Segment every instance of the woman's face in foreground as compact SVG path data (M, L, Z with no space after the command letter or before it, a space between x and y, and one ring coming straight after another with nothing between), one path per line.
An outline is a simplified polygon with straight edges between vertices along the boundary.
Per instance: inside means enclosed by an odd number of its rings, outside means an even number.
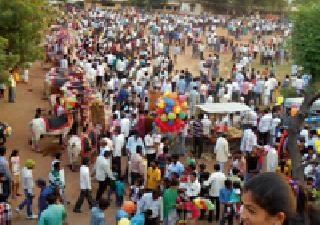
M246 191L242 196L243 206L243 210L241 214L241 218L243 222L244 225L282 225L284 220L284 214L282 213L278 213L277 215L273 216L271 215L264 209L257 204L255 202L250 191Z

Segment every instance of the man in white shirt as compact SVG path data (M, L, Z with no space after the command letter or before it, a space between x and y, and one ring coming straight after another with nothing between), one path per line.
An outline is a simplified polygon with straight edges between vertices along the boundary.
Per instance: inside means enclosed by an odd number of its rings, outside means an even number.
M229 145L225 134L222 135L222 136L217 139L215 149L214 149L216 156L216 161L220 164L220 168L223 173L224 171L224 165L228 160L229 154Z
M272 120L272 116L269 112L268 114L268 110L265 110L264 114L261 118L259 122L258 128L259 132L259 137L260 145L264 145L263 146L268 144L269 133L271 126Z
M208 137L209 137L211 132L212 122L208 117L209 116L205 114L203 119L201 121L203 125L203 135L207 136Z
M23 188L25 195L25 199L17 206L16 211L18 214L26 205L27 207L27 219L36 219L38 215L34 215L32 212L32 202L34 194L34 188L33 171L35 164L36 163L32 160L28 159L25 163L25 168L24 166L21 172L21 179Z
M197 178L197 175L194 171L190 176L190 180L187 184L186 189L186 195L192 200L198 196L200 194L201 186Z
M82 164L80 168L80 188L81 190L80 195L75 205L73 212L77 213L81 213L81 211L80 209L83 203L85 197L88 201L90 209L93 206L94 202L93 198L92 200L91 189L91 181L88 164L89 162L90 161L86 158L84 158L82 162Z
M139 144L137 147L136 145L136 152L132 154L131 155L130 161L131 173L131 184L135 184L136 180L143 178L144 176L145 169L143 159L141 155L142 153L142 148Z
M103 79L105 74L105 69L102 64L102 62L100 62L98 66L97 64L97 71L96 82L96 86L99 88L101 88L103 83Z
M121 173L121 163L122 149L124 146L125 139L124 134L120 133L120 131L121 130L117 129L115 130L115 134L113 138L113 152L112 163L114 172L118 172L117 173L119 176Z
M139 202L138 201L137 207L137 211L138 213L143 212L145 213L145 225L158 225L159 223L160 213L161 199L159 198L160 194L159 194L158 190L154 190L152 193L148 193L144 194Z
M129 118L127 118L123 113L121 116L120 124L121 132L124 136L126 139L129 135L130 129L130 122Z
M96 196L96 200L98 201L102 196L107 187L108 183L108 179L110 179L115 180L114 176L113 176L111 168L110 157L112 152L110 151L106 151L103 156L98 156L95 165L95 169L96 179L99 183L99 185Z
M296 88L297 94L300 94L304 87L304 80L300 77L302 76L298 76L295 83L296 84Z
M215 164L214 167L215 172L212 173L209 178L208 181L204 181L204 185L207 186L211 185L210 186L209 194L211 202L215 201L216 215L216 221L219 221L220 211L220 207L219 194L221 189L224 188L224 184L226 179L226 177L224 173L220 171L220 166L219 164ZM209 216L208 221L211 222L212 222L213 218L213 210L209 211Z

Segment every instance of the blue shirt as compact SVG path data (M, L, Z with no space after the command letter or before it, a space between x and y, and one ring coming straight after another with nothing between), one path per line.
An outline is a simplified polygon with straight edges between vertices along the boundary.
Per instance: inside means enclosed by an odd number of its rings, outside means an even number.
M232 189L223 188L221 189L220 190L219 197L220 203L227 203L231 200L230 199L232 193Z
M93 207L91 210L91 214L90 225L104 225L106 224L105 220L105 216L103 211L99 208L97 207Z
M116 190L116 195L119 196L124 196L125 187L123 182L122 182L118 180L115 182Z
M6 176L10 181L11 179L11 177L9 169L8 162L5 157L1 156L0 157L0 173L1 173L5 174L5 178Z
M118 99L117 100L121 102L126 100L128 98L128 94L126 90L125 89L121 89L119 95L118 94Z
M186 83L184 79L180 79L178 85L179 92L180 94L184 94L185 93Z
M46 199L47 195L52 192L51 188L47 187L45 187L41 189L40 194L38 200L38 205L39 215L38 215L40 218L40 214L46 209L47 209L48 205Z
M184 167L182 163L178 162L176 164L172 163L169 165L168 169L167 173L168 172L166 175L166 177L170 177L171 173L174 172L178 174L178 176L179 176L183 175L184 171Z
M51 204L53 205L49 205L47 209L43 211L39 220L38 225L62 225L62 223L65 219L66 218L66 214L64 206L59 204Z

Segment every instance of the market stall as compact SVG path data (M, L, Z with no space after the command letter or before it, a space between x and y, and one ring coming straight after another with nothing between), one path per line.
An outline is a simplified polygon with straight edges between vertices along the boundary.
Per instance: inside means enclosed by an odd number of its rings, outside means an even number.
M218 137L219 133L223 133L227 134L227 139L229 143L230 148L230 152L239 150L242 135L242 131L240 127L240 114L251 110L251 108L244 104L236 102L232 102L228 103L208 103L200 105L197 105L197 107L200 111L202 113L208 114L211 121L215 126L208 138L211 144L215 144ZM231 122L227 122L222 119L220 121L220 123L216 122L219 121L219 117L222 118L223 116ZM239 117L237 122L235 122L235 117Z

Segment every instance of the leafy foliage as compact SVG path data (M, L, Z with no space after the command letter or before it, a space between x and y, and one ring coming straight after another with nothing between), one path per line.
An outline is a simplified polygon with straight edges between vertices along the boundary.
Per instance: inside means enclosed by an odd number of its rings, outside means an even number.
M214 10L219 11L227 10L228 11L232 11L240 13L240 12L245 13L253 13L257 11L280 11L285 10L285 9L287 5L287 0L217 0L213 1L211 0L202 0L202 2L204 2L214 6Z
M41 45L43 38L44 31L48 23L48 15L52 15L48 11L47 3L43 0L0 0L0 36L8 40L7 50L11 53L19 56L18 66L25 67L27 62L32 62L43 57L43 48Z
M284 88L284 86L281 90L281 95L285 98L292 98L299 97L297 94L296 89L294 88L289 87L291 88Z
M17 55L8 54L7 52L8 40L1 37L0 38L0 83L4 83L8 81L8 70L10 69L18 62L19 58Z
M149 9L153 7L151 6L158 6L166 2L166 0L130 0L131 5L139 7L144 7Z
M313 77L313 81L320 81L320 38L319 34L320 32L320 28L318 19L320 18L320 2L316 3L311 3L306 5L300 6L298 11L294 13L293 18L294 26L292 40L292 52L295 63L303 66L305 72L310 73Z

